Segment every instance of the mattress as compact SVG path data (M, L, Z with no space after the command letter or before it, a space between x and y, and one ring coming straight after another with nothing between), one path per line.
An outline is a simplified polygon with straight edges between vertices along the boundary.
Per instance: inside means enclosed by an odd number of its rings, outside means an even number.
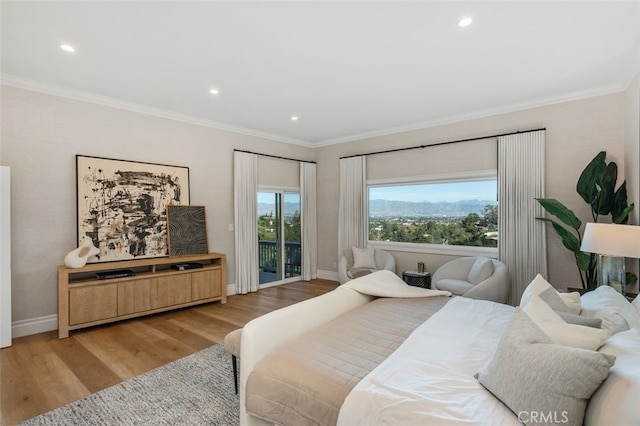
M356 384L398 348L413 331L447 303L452 298L440 296L414 299L400 298L380 298L355 309L286 344L260 361L249 376L245 390L247 411L253 415L276 424L285 425L335 425L343 401Z

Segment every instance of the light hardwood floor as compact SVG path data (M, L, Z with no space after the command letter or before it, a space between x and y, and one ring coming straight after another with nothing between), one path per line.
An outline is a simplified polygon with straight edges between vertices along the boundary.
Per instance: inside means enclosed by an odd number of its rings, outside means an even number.
M273 310L323 294L336 288L336 281L314 280L310 282L298 282L262 289L257 293L229 296L227 304L213 303L72 332L70 338L59 340L55 331L14 339L13 346L0 350L0 425L11 425L61 406L140 374L223 341L227 333L246 324L250 320Z

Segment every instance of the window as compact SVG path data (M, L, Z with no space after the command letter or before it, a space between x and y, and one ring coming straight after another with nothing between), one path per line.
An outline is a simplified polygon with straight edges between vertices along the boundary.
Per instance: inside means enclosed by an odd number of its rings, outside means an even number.
M368 238L371 243L386 243L419 245L423 248L439 249L447 247L447 251L478 248L495 252L498 242L497 203L497 180L495 171L484 171L444 176L423 177L418 180L393 181L368 183Z

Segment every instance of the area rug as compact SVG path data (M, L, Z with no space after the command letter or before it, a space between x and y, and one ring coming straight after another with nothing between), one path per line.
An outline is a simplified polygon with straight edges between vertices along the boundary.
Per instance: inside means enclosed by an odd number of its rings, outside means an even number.
M224 352L224 344L218 344L143 374L64 406L23 422L23 425L197 425L235 426L239 424L239 397L235 394L230 355Z

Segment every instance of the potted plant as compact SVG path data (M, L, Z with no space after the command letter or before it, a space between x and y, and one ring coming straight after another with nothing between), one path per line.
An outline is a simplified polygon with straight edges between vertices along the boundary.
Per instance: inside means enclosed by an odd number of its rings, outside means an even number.
M577 182L576 189L578 193L590 207L593 222L598 222L599 217L609 215L613 224L624 224L628 222L629 214L634 208L634 204L628 205L627 200L626 182L624 181L616 190L617 174L617 165L614 161L606 163L606 152L602 151L595 156L582 172ZM583 222L568 208L558 200L547 198L536 199L546 211L557 218L560 222L547 218L536 218L539 220L550 223L561 239L564 246L574 254L583 289L588 290L594 289L597 284L596 254L582 252L580 249L582 241L581 229ZM627 283L633 283L637 278L633 273L627 273Z

